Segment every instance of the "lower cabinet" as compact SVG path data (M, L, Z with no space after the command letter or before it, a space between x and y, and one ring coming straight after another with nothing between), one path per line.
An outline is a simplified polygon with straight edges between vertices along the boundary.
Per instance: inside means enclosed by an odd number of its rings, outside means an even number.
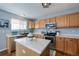
M78 56L79 54L78 49L79 51L79 46L78 48L79 42L78 44L79 40L77 39L72 38L60 37L56 37L56 56L64 56L62 55L67 56Z
M57 37L56 40L56 50L63 51L64 51L64 44L63 46L64 42L64 38L60 37Z
M7 39L7 44L8 54L10 54L12 53L10 52L15 50L15 45L14 38L11 37Z
M64 47L65 45L64 52L68 55L77 55L77 39L70 38L72 39L68 38L65 38L65 40Z

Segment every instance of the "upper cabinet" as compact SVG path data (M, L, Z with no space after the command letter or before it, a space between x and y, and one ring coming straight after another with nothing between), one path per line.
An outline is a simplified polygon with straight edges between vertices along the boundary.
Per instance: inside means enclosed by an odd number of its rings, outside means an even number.
M79 27L79 13L75 13L70 15L69 15L70 27Z
M35 27L35 22L30 20L31 21L27 21L29 22L29 27L30 29L34 29Z
M45 19L46 23L56 23L56 18L47 18L49 19Z
M56 18L49 18L49 23L56 23Z
M56 19L57 27L59 28L63 27L61 28L69 27L67 28L74 27L79 27L79 13L75 13L71 14L63 16L56 17Z
M42 19L38 21L35 22L35 28L44 28L45 26L45 24L50 23L56 23L57 24L57 28L68 28L75 27L79 27L79 13L72 13L74 14L70 14L62 16L54 17L55 18ZM33 24L32 23L32 28L34 28Z
M36 21L35 24L35 28L39 28L39 21Z
M60 26L60 28L63 27L69 27L69 19L67 15L66 16L62 16L56 17L56 21L58 29Z
M39 20L39 28L44 28L46 23L45 20L46 19L41 19L43 20Z

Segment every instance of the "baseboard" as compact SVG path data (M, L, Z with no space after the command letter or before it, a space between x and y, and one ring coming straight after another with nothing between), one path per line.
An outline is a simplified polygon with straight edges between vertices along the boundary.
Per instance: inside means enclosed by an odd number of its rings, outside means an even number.
M5 49L1 49L0 52L7 50L7 48L3 48Z

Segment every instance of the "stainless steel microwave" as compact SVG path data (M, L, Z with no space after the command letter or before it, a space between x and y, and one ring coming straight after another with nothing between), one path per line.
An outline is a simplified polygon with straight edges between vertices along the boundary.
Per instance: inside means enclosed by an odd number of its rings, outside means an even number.
M45 28L51 28L56 27L56 23L47 23L46 25L45 23Z

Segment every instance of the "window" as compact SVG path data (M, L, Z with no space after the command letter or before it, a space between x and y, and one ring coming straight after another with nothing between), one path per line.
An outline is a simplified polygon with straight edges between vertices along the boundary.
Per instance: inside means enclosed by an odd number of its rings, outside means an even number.
M13 19L11 19L11 29L14 30L26 30L27 28L27 21L25 20Z

